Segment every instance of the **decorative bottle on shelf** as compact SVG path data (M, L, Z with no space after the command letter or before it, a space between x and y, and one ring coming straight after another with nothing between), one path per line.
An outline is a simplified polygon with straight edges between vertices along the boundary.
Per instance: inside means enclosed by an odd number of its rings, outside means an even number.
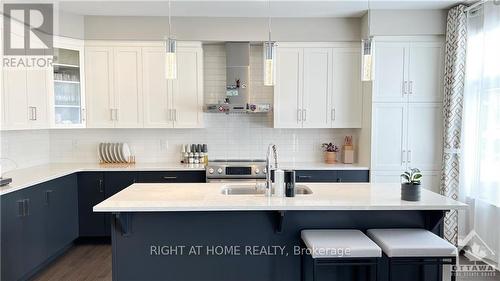
M207 164L208 164L208 148L207 144L203 144L203 148L202 149L204 153L204 163Z
M186 163L185 159L186 147L183 143L181 146L180 161L182 163Z

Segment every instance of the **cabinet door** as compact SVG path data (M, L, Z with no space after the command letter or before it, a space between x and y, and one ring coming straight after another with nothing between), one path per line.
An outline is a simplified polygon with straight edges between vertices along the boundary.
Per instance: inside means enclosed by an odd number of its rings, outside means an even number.
M29 121L28 98L26 90L27 82L26 70L19 68L3 68L2 72L3 78L3 92L4 101L3 99L4 120L3 129L26 129L30 127Z
M408 89L410 101L417 102L442 102L442 94L444 85L443 78L444 52L443 44L439 42L411 42L409 50L409 82Z
M163 47L142 48L142 58L143 66L142 70L143 78L143 90L144 112L144 127L153 128L169 128L173 126L173 120L171 112L171 89L168 88L169 83L165 76L165 51Z
M338 182L339 176L338 178L339 174L338 171L334 170L297 170L296 173L296 182Z
M443 126L442 103L410 103L408 110L408 138L407 161L409 167L413 167L422 170L437 170L441 169L442 158Z
M297 128L302 127L302 121L301 104L303 81L303 50L300 48L279 48L278 46L276 60L276 84L274 87L274 128Z
M367 170L339 170L338 173L338 182L354 183L355 182L369 182L369 171Z
M44 184L37 185L27 189L24 191L27 205L25 216L23 218L23 245L25 253L29 253L24 255L23 262L25 263L27 272L32 271L45 260L47 256L46 231L46 227L47 209L45 204Z
M329 48L305 48L304 51L303 68L304 86L302 102L302 119L304 128L330 128L330 105L332 73L332 50Z
M138 128L143 127L142 104L142 65L141 48L137 47L118 47L114 49L114 91L116 115L116 119L115 126L119 128Z
M104 178L103 173L78 173L78 203L79 225L79 235L83 237L93 237L104 236L106 235L105 214L92 212L93 207L105 199L104 186Z
M86 47L85 58L86 92L87 105L87 126L93 128L110 128L114 127L114 120L112 109L114 109L113 80L113 49L105 47Z
M362 85L360 75L360 50L356 48L337 48L333 50L333 63L332 102L330 115L333 128L361 128L362 118Z
M77 175L71 175L50 181L45 184L45 203L48 210L46 219L47 223L46 242L48 250L47 256L50 257L60 251L78 237L78 200Z
M402 102L408 99L405 93L405 81L407 81L407 75L406 66L408 63L408 43L404 42L376 42L375 49L375 73L374 86L373 101L378 102Z
M373 103L372 136L372 168L375 170L392 170L401 171L406 169L406 154L407 108L407 103Z
M26 269L23 261L24 259L25 253L23 249L24 245L22 237L22 231L23 219L22 215L23 211L22 204L23 196L22 191L17 191L1 196L1 245L1 280L20 280Z
M49 93L48 88L48 82L50 78L51 73L51 69L35 68L28 68L26 71L26 82L27 100L29 109L32 111L27 113L31 115L30 126L32 128L41 129L49 127L48 110L48 97Z
M201 48L179 48L177 54L177 79L172 81L172 108L174 111L174 126L177 128L198 128L203 127L203 56Z

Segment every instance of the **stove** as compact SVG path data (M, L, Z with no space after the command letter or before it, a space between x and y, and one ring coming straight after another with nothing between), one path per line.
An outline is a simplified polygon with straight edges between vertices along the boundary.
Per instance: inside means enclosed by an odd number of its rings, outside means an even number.
M206 178L207 182L220 182L243 181L264 181L266 177L266 161L262 159L218 159L209 161L206 167Z

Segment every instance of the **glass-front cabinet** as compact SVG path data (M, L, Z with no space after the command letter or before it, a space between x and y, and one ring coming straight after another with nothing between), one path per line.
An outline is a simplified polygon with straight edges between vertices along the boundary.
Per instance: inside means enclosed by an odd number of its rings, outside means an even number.
M54 39L53 76L52 116L51 120L53 128L78 128L85 127L86 121L84 75L84 44L82 40L58 37Z

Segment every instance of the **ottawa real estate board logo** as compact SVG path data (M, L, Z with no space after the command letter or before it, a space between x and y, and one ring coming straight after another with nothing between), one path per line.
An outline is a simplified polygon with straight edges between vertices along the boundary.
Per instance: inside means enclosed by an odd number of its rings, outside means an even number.
M48 67L52 65L53 45L53 4L25 3L20 4L6 3L3 6L3 28L4 32L3 45L3 54L2 63L4 67Z

